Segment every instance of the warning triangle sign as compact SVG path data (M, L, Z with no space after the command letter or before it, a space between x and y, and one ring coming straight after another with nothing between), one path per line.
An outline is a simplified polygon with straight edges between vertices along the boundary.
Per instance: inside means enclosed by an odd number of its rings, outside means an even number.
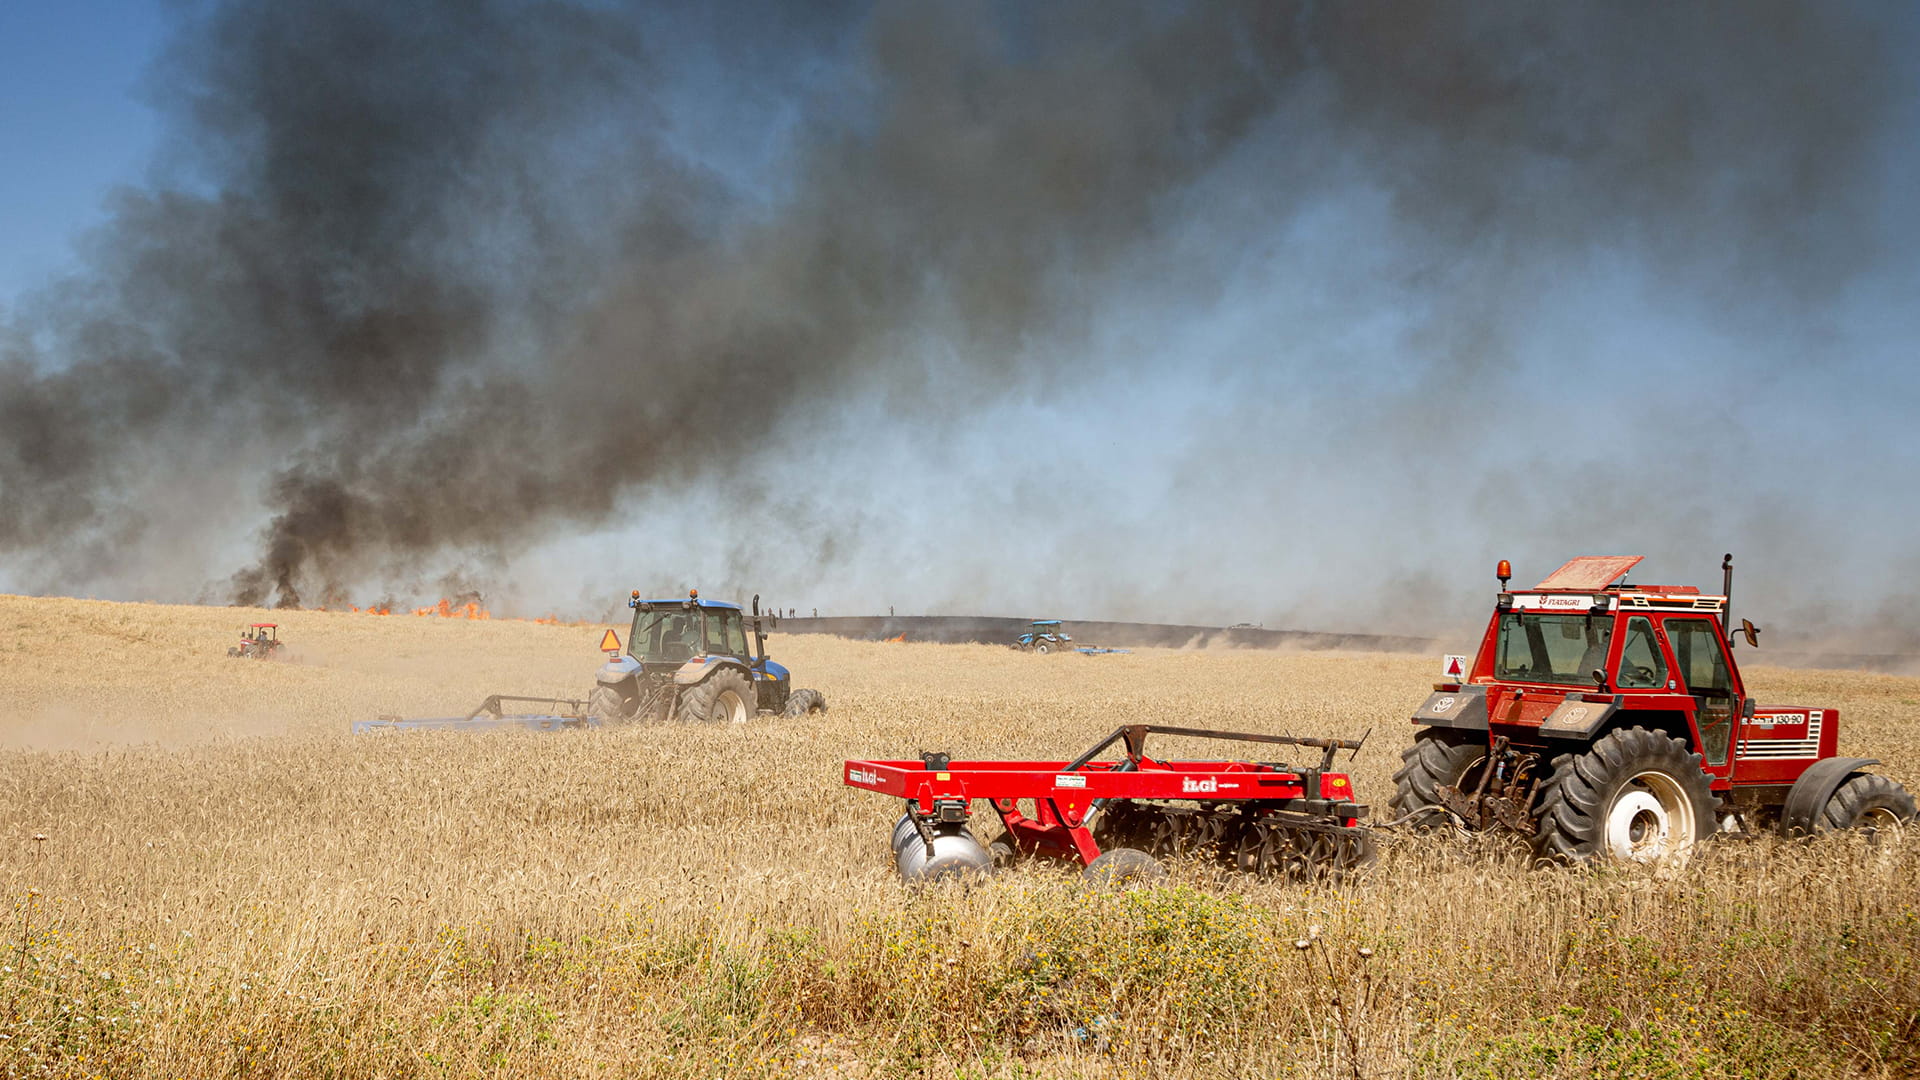
M621 651L621 644L616 632L612 629L607 629L603 635L600 645L600 651L606 652L617 653Z
M1451 677L1464 677L1466 657L1455 655L1447 655L1445 665L1444 674Z

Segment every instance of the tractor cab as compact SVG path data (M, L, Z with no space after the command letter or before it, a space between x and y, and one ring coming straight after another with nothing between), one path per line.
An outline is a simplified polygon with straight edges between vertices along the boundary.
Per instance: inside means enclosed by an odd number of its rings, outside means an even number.
M1514 743L1551 745L1561 739L1590 737L1614 718L1633 713L1691 742L1718 788L1733 782L1735 738L1771 741L1771 732L1735 731L1756 719L1757 707L1748 695L1723 628L1729 596L1703 595L1696 586L1630 585L1623 580L1641 557L1577 557L1527 591L1502 591L1467 682L1486 697L1489 722ZM1748 767L1742 781L1790 782L1794 778L1764 758ZM1749 643L1757 643L1758 630L1744 623ZM1815 726L1810 750L1819 749L1820 729Z
M686 601L640 601L636 606L629 637L628 653L643 664L679 665L698 656L723 655L747 660L753 657L747 642L742 614L735 605L692 599Z

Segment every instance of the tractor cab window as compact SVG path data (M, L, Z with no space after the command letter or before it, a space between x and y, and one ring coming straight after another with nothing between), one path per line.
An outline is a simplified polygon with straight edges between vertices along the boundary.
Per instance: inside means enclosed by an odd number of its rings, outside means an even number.
M741 613L733 609L716 608L707 610L707 651L744 657L748 655Z
M1501 617L1497 639L1495 676L1500 679L1573 685L1592 685L1592 669L1605 667L1612 626L1612 617L1581 614L1538 614L1513 611Z
M1674 649L1676 664L1689 692L1697 696L1722 698L1731 696L1731 679L1727 662L1712 624L1706 619L1667 619L1665 626Z
M687 660L703 651L701 633L701 614L698 610L690 611L677 606L650 611L637 611L629 640L629 653L642 662L674 662Z
M1645 617L1632 617L1628 623L1626 638L1623 645L1616 686L1625 689L1635 688L1642 689L1664 687L1667 680L1667 665L1656 640L1650 620Z

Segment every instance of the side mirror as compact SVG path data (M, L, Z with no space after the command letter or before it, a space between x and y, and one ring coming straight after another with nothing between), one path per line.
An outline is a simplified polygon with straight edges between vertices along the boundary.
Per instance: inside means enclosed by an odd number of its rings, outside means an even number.
M1742 718L1746 720L1752 720L1755 715L1755 701L1750 697L1744 701L1742 712Z
M1741 623L1741 632L1750 647L1757 648L1758 643L1757 638L1762 629L1755 626L1748 619L1743 619Z

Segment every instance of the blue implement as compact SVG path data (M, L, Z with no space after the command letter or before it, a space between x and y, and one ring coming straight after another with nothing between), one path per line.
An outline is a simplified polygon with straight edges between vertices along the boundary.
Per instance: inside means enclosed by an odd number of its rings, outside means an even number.
M538 731L600 727L600 720L587 714L585 702L575 699L502 695L491 695L464 717L425 718L411 719L384 715L373 721L358 721L352 724L352 734L370 734L383 732L444 730L475 731L518 727ZM549 711L542 713L506 713L502 702L547 704Z

